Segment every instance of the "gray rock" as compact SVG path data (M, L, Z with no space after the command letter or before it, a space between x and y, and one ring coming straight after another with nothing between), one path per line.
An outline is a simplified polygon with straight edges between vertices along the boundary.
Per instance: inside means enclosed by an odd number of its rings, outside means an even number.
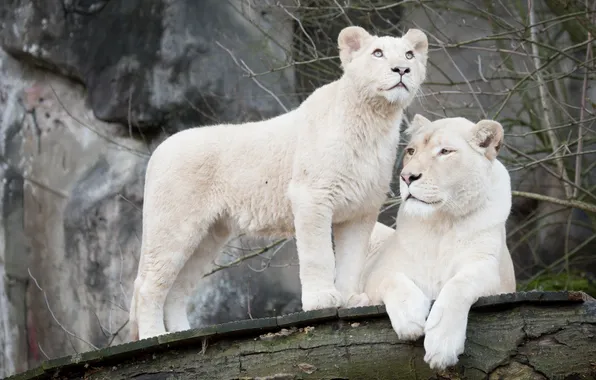
M12 0L0 3L0 74L0 310L0 377L24 369L43 360L128 340L127 319L132 284L138 266L145 167L151 151L171 132L191 126L221 122L254 120L276 115L296 104L288 94L294 93L292 68L250 78L245 75L247 69L260 73L280 65L287 52L261 33L270 32L282 46L291 46L292 30L290 16L279 17L280 8L271 8L265 1L255 2L255 7L247 7L245 2L186 1L119 2L111 1L50 1L42 3ZM224 271L212 275L210 290L192 306L195 325L215 319L237 318L246 306L232 300L241 279L250 277L251 303L256 305L255 316L296 303L296 287L286 280L280 288L282 269L230 278ZM275 289L277 302L271 302L267 289ZM285 255L296 254L290 248Z
M129 340L127 322L131 290L139 259L144 176L149 153L163 137L148 145L142 139L130 138L120 125L97 120L86 105L83 87L61 77L35 70L22 70L18 62L0 52L1 88L7 95L1 105L0 144L0 194L2 218L0 224L0 345L3 375L24 369L48 357L53 358ZM195 325L246 318L252 306L255 317L299 310L299 291L294 246L290 245L265 263L271 267L261 272L264 256L212 275L205 281L192 306L191 317ZM224 266L253 247L264 245L268 242L243 241L221 258Z
M253 8L240 0L222 2L217 0L188 1L170 0L93 1L51 0L40 2L28 0L5 0L0 5L0 44L9 54L71 77L85 85L90 106L98 119L127 125L129 120L139 128L173 131L190 126L272 117L280 112L280 105L250 78L242 75L244 65L258 73L286 62L286 52L270 39L264 39L262 31L275 33L275 41L291 46L292 28L287 16L280 15L281 9L269 5L267 1L258 1ZM292 70L282 70L258 79L274 94L291 94L293 87ZM283 102L290 109L295 103L286 97Z

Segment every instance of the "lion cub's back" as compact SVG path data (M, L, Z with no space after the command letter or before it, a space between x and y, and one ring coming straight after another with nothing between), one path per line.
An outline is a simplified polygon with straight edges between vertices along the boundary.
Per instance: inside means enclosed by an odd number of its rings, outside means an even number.
M293 154L293 132L286 114L272 119L242 124L226 124L198 127L181 131L164 140L156 149L151 156L148 167L148 175L154 170L184 171L200 177L211 176L220 173L218 180L235 180L235 173L239 173L256 168L264 168L279 161L281 155Z
M195 128L182 131L170 137L160 144L151 157L147 171L146 195L167 193L174 197L182 193L184 198L192 197L198 203L206 202L220 209L220 213L228 216L237 228L247 233L259 233L276 230L287 230L291 223L291 210L286 194L287 187L290 177L297 132L293 125L291 115L285 114L273 119L237 125L219 125Z

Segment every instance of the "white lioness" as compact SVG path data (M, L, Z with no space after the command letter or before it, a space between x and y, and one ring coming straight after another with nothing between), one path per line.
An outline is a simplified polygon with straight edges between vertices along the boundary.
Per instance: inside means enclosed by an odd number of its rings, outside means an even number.
M425 360L433 369L443 369L456 363L458 356L464 349L468 313L471 306L479 297L515 291L516 285L512 261L506 244L505 223L510 211L511 201L510 177L506 169L496 158L503 141L503 128L497 121L483 120L475 124L463 118L448 118L432 122L417 114L407 131L412 137L405 151L404 165L400 178L401 205L397 214L396 231L377 223L370 243L372 252L363 271L362 286L373 304L385 304L393 327L400 339L416 339L424 334ZM436 299L431 310L431 299Z
M426 34L413 28L400 38L372 36L361 27L347 27L340 32L338 39L340 58L344 72L340 79L316 90L295 110L268 120L237 125L221 125L184 130L166 139L153 153L147 168L144 200L142 250L132 301L130 316L133 338L144 338L190 328L186 312L187 300L201 278L212 266L217 254L231 237L242 233L255 236L296 236L302 289L302 308L308 310L366 302L358 290L370 235L391 180L403 111L413 100L425 77L428 46ZM332 243L332 227L335 240L335 258Z

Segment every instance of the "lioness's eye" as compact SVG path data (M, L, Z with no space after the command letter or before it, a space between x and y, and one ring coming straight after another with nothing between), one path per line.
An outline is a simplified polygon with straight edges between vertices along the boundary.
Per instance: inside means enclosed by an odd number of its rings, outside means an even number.
M372 54L376 57L379 58L383 57L383 51L380 49L375 49Z
M446 155L454 152L455 151L450 149L444 148L438 153L441 155Z
M408 51L405 53L405 57L409 60L413 58L414 58L414 54L413 51Z
M413 148L407 148L406 151L407 154L411 156L414 155L415 151L415 149Z

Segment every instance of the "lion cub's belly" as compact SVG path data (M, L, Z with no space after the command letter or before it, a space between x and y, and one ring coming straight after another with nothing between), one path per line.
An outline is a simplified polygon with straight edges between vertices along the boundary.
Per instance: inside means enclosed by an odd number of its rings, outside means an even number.
M246 192L236 200L229 214L238 232L261 236L291 236L295 233L292 206L288 195L289 177L281 176L277 178L262 179L260 183L252 183L250 191ZM335 179L330 179L331 182L337 184L330 189L333 209L333 223L340 223L367 214L377 212L386 197L386 192L389 188L390 176L386 179L380 177L378 171L375 175L368 178L360 179L340 174Z
M235 187L234 195L228 199L229 211L228 215L233 221L238 232L257 235L289 236L294 234L294 220L291 203L288 192L291 180L294 155L281 153L281 147L269 147L276 152L277 161L263 158L261 162L253 164L253 172L244 169L230 185ZM340 223L363 215L377 212L385 199L391 179L394 160L394 150L388 142L381 153L378 149L367 152L358 152L363 156L357 157L344 153L337 156L336 167L314 180L306 178L300 180L305 190L318 193L328 191L330 195L323 198L321 202L331 201L333 212L333 223Z
M238 233L243 233L256 236L271 236L288 237L294 235L294 228L293 215L290 201L287 196L287 189L289 180L288 175L275 177L260 177L258 182L254 179L249 188L241 192L237 196L229 210L229 218L232 219L234 226ZM244 183L245 186L250 184Z

